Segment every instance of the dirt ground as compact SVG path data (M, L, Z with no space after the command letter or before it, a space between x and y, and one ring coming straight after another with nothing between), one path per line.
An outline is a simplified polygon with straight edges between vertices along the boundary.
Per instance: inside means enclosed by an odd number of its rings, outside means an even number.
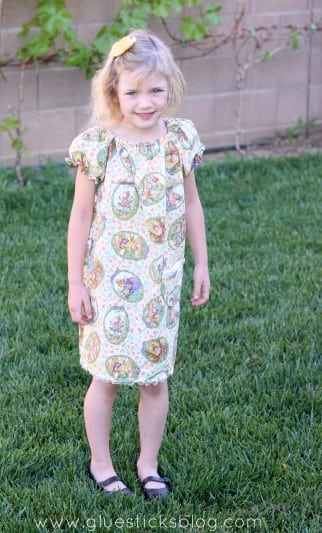
M254 145L243 149L244 156L257 158L262 157L279 157L297 155L308 153L322 153L322 123L311 127L306 137L303 133L297 136L292 136L291 130L288 137L283 137L277 136L271 139L266 139L258 142L258 145ZM240 158L241 156L238 152L234 150L227 151L220 151L215 153L207 154L207 158L212 159L225 159L229 153L229 157Z

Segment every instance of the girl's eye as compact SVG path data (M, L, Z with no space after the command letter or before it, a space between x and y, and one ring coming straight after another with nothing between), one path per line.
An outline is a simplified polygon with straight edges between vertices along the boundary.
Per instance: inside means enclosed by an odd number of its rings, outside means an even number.
M131 96L132 96L136 95L136 91L129 91L125 94Z
M163 89L159 88L156 88L152 89L152 92L155 94L159 93L164 92Z

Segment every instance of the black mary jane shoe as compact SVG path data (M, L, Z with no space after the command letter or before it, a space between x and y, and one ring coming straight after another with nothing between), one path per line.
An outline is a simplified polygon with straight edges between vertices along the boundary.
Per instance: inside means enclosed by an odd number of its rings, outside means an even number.
M134 493L126 486L124 488L120 489L109 490L105 490L105 487L107 487L113 483L117 481L121 482L121 483L125 484L121 479L120 477L116 475L110 477L103 481L99 482L96 480L92 474L90 469L88 469L88 473L90 478L94 483L96 488L103 491L109 497L120 493L133 497Z
M170 481L167 477L152 476L148 476L141 481L140 479L140 484L144 494L145 498L149 500L153 500L157 498L165 498L169 495L171 491ZM159 488L146 488L146 484L153 481L165 484L165 487Z

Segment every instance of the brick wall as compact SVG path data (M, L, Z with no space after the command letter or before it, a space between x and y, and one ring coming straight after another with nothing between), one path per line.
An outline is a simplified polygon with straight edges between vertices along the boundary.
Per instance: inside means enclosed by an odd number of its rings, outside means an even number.
M298 51L284 50L272 61L256 64L249 70L240 97L241 142L248 143L273 136L277 130L284 130L297 123L299 118L306 119L307 105L309 101L309 116L322 121L322 32L316 32L312 38L310 60L308 43L302 43ZM25 74L24 100L22 107L22 121L27 130L23 139L30 153L24 159L24 164L34 164L43 163L49 155L55 160L62 162L71 139L85 127L88 115L90 83L78 69L61 67L55 64L48 66L28 69ZM236 88L236 66L231 45L226 45L211 55L194 59L183 59L192 55L193 50L179 46L172 49L184 73L188 87L188 94L178 114L194 121L207 148L226 146L234 144L238 103ZM309 20L309 7L314 6L314 24L322 24L322 0L249 0L245 26L250 27L273 25L280 27L290 24L307 24ZM119 0L66 0L81 39L87 41L94 36L103 23L110 24L120 4ZM24 0L3 0L0 30L0 58L7 58L15 54L19 46L17 35L23 22L32 17L34 5ZM19 70L8 66L0 77L0 119L8 114L8 105L16 105L18 96ZM223 25L218 31L225 31L232 27L237 0L221 0ZM13 154L7 134L0 134L0 165L10 165L13 161ZM158 21L151 21L151 29L170 43L162 26ZM172 32L178 35L178 20L174 17L167 20ZM277 35L276 47L280 45Z

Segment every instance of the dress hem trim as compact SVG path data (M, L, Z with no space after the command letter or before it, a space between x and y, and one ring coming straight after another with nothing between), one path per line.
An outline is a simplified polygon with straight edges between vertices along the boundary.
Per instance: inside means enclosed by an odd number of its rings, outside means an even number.
M152 385L155 386L163 382L167 381L167 379L173 375L173 371L168 373L165 378L159 379L155 381L144 382L138 381L134 381L130 382L113 380L112 378L110 379L105 379L99 376L94 375L82 362L80 367L84 370L94 378L103 382L112 384L116 385L139 386L148 386Z

